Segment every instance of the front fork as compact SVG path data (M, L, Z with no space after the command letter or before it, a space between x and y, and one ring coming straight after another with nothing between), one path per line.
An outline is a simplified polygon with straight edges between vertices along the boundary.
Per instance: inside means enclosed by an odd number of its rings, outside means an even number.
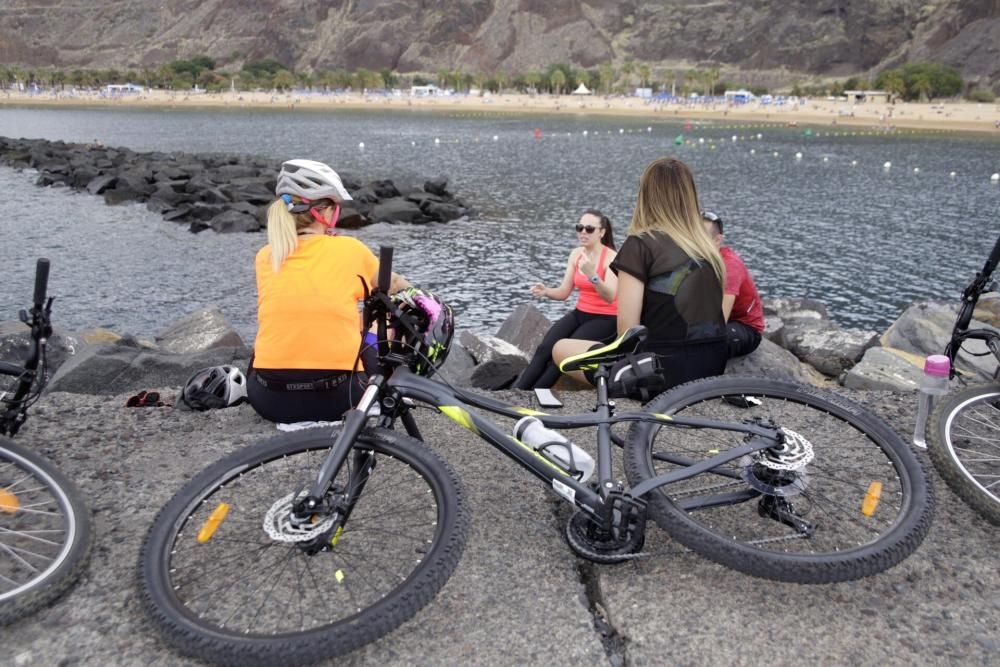
M377 375L371 379L356 407L346 412L340 432L323 462L316 480L306 495L294 503L291 517L293 522L308 521L318 512L331 509L326 507L324 499L333 479L344 464L348 455L366 423L369 409L375 404L385 381L383 377ZM374 463L374 458L370 452L358 452L361 458L355 457L355 469L363 474L355 488L349 489L348 513L359 495L367 478L367 473ZM371 461L366 464L364 460L366 455Z

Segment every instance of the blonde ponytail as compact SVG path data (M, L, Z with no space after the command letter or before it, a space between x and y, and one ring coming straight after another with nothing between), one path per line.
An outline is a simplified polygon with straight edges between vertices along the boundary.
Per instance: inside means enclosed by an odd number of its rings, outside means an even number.
M308 213L294 215L287 210L287 205L282 199L278 199L269 206L267 214L267 236L270 249L272 269L277 273L285 259L296 250L298 243L298 231L311 225L313 220Z

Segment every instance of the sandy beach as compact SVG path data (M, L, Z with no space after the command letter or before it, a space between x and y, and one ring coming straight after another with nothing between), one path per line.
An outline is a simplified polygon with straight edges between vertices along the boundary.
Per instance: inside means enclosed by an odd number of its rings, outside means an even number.
M246 92L200 93L151 90L112 98L96 93L43 92L35 93L4 91L0 96L0 106L102 106L242 108L277 108L326 111L339 110L421 110L463 115L556 114L610 116L654 120L674 119L714 123L767 123L804 126L843 126L888 129L910 129L990 133L1000 136L1000 102L984 103L957 101L930 103L895 103L855 102L811 99L794 104L766 105L756 102L740 105L689 102L675 103L652 102L633 97L511 94L476 96L467 95L419 97L349 93L284 93Z

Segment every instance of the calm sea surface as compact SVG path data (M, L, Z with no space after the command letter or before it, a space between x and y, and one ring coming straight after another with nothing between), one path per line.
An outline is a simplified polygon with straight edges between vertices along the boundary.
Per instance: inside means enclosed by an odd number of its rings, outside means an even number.
M764 296L806 296L823 300L841 325L883 330L910 303L925 298L952 299L984 260L1000 229L1000 188L989 177L1000 170L1000 138L949 133L854 134L835 128L786 128L717 123L683 128L683 119L653 120L436 114L417 112L348 112L213 110L0 109L0 135L126 146L136 150L242 153L272 157L276 165L292 156L318 159L364 180L383 178L416 183L437 175L448 175L451 190L481 211L481 219L429 226L375 225L356 232L370 246L395 245L396 268L415 283L440 293L454 306L462 328L494 332L513 307L528 300L532 281L558 282L575 237L571 229L583 208L598 207L610 214L619 243L627 229L642 168L654 158L674 154L693 168L703 204L726 220L727 241L745 258ZM101 326L148 337L195 308L217 303L249 341L255 334L255 292L252 263L265 235L194 235L135 204L110 208L98 197L33 185L34 174L0 168L0 256L5 276L0 287L0 319L12 319L29 298L35 257L50 257L57 324L64 330ZM570 304L536 302L549 317L558 317ZM679 133L690 143L674 145Z

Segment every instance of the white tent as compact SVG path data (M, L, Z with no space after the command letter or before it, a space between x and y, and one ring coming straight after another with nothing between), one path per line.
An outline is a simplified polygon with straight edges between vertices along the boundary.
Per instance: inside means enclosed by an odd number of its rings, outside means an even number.
M576 95L589 95L593 93L587 88L585 84L581 82L576 90L571 94Z

